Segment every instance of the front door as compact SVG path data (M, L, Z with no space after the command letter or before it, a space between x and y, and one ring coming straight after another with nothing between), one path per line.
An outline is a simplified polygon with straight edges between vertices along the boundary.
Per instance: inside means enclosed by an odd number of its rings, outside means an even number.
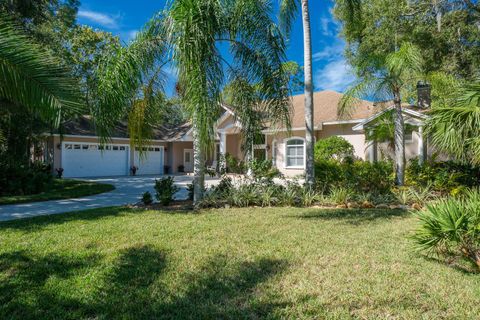
M193 150L191 149L185 149L184 152L184 171L187 172L193 172Z

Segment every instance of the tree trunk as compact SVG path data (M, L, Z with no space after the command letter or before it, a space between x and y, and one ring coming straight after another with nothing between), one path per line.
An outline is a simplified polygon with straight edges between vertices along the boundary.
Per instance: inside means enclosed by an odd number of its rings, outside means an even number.
M405 162L405 141L404 122L402 112L401 99L399 90L395 90L394 95L394 103L395 107L394 114L394 134L395 156L395 179L396 185L400 186L404 186Z
M437 30L440 34L442 27L442 14L441 7L439 3L439 0L434 0L434 8L436 16Z
M193 120L193 125L192 129L193 139L193 148L194 154L193 158L194 162L194 178L193 182L194 190L194 206L197 206L202 199L203 199L205 187L205 168L204 151L202 147L200 142L198 129L196 116L194 113Z
M305 105L304 112L305 116L306 134L305 146L306 154L306 183L308 187L313 188L315 180L314 173L314 121L313 116L314 108L313 93L312 70L312 55L311 38L310 21L308 5L308 0L301 0L302 12L303 27L304 41L304 59L305 93Z

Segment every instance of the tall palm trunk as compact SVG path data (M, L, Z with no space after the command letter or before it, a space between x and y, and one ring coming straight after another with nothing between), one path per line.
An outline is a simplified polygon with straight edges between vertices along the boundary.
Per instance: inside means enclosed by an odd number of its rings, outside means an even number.
M394 134L395 156L395 179L396 185L400 186L404 186L405 162L405 142L404 121L402 113L401 99L399 90L395 88L394 93L394 104L395 108L394 115Z
M199 137L199 131L198 127L197 122L196 112L194 112L193 121L192 131L193 139L193 148L194 154L193 158L194 162L194 177L193 181L194 191L194 204L196 207L203 198L205 187L205 168L204 151L201 145Z
M314 108L313 93L312 70L312 56L311 37L310 22L308 4L308 0L301 0L303 28L304 42L304 64L305 86L305 106L304 110L306 130L306 182L309 187L313 187L314 183L314 123L313 114Z

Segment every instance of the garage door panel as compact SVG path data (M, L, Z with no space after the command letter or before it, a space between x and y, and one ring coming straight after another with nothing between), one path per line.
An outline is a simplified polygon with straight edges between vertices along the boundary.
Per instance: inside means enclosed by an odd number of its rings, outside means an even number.
M164 148L157 146L150 147L144 147L141 153L137 148L134 154L134 164L138 167L137 174L141 175L154 174L163 174L164 166Z
M84 177L105 176L128 175L128 147L120 145L107 145L102 147L97 144L78 144L66 143L64 146L62 163L65 177Z

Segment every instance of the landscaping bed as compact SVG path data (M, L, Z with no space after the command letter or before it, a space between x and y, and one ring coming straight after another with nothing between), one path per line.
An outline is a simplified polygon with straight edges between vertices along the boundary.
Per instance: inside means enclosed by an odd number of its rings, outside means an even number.
M36 194L22 195L4 196L0 197L0 205L32 202L53 200L75 198L93 195L111 191L115 189L114 185L86 181L67 179L53 179L46 191Z
M247 318L254 319L347 319L351 318L372 319L476 319L480 311L480 274L472 272L468 265L450 265L443 260L428 258L411 250L412 243L409 237L418 222L409 212L398 210L331 210L280 207L276 208L213 209L191 214L173 211L159 211L110 208L0 223L0 318L19 319L110 319L114 318L157 319Z

